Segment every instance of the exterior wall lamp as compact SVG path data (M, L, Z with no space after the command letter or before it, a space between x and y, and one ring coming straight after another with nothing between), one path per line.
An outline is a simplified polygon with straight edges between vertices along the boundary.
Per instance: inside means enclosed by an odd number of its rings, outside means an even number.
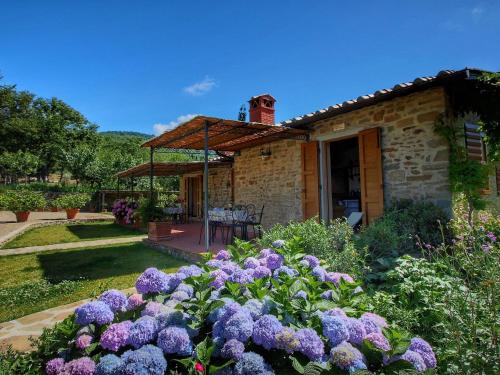
M267 149L261 148L260 151L260 155L262 159L263 160L268 159L271 155L271 149L268 147Z

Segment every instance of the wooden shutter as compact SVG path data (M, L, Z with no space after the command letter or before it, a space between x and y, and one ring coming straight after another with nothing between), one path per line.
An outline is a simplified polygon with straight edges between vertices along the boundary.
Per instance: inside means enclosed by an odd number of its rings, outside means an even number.
M363 224L370 224L375 219L383 214L384 205L383 198L383 190L382 167L380 133L380 128L372 128L359 133L359 150L361 190L361 201L363 216Z
M317 140L312 142L304 143L301 145L302 173L302 184L303 182L302 196L303 216L304 220L319 215L319 184L318 151L318 144Z
M481 134L479 131L479 125L475 124L467 123L466 122L464 132L465 130L465 145L467 149L467 154L469 159L476 160L482 162L486 161L485 149L483 143Z

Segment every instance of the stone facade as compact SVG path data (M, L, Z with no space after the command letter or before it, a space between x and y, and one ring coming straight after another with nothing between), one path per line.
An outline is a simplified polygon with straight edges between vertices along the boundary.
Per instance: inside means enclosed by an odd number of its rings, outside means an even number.
M271 155L263 159L260 154L261 146L243 150L240 155L236 157L233 165L234 173L234 191L236 204L254 204L259 211L264 204L263 226L267 227L276 223L285 223L295 219L301 219L302 215L301 193L302 189L301 166L301 152L300 141L282 140L261 147L265 150L270 149Z
M209 169L209 177L208 181L209 189L209 206L214 207L227 207L231 204L233 200L232 191L232 171L231 167L218 167Z
M395 199L407 198L412 199L426 199L445 208L449 208L451 204L451 194L449 190L448 175L449 153L447 142L433 131L433 125L436 117L446 109L446 96L443 88L434 88L428 90L397 98L321 121L311 126L315 129L311 138L328 141L356 134L365 129L376 127L381 128L384 193L385 206ZM343 125L343 130L333 131Z

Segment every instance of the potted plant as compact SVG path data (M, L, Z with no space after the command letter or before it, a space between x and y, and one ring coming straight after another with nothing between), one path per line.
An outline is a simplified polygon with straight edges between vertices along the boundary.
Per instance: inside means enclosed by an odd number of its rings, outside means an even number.
M5 192L0 200L1 206L6 209L15 213L18 222L24 222L28 220L30 212L42 208L46 206L46 201L42 193L25 190L10 190Z
M65 209L67 217L67 219L74 219L79 212L81 208L85 206L89 202L91 198L89 194L85 193L67 193L69 194L64 194L60 196L54 200L54 206L60 208Z
M168 221L164 212L161 208L156 205L156 201L144 198L139 201L138 213L140 216L142 223L148 223L148 238L153 241L159 241L166 240L170 239L172 227L171 223Z
M129 198L124 199L117 199L113 205L112 212L115 217L116 223L123 225L130 225L135 227L139 227L140 225L138 218L138 215L135 214L138 207L138 203Z

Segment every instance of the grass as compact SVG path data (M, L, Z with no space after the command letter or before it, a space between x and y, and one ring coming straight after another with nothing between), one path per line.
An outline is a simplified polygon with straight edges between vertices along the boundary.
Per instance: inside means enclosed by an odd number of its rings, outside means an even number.
M173 272L179 267L186 264L184 261L167 255L152 249L140 243L133 243L90 248L59 250L23 255L17 255L0 257L0 322L11 320L29 314L57 306L74 302L99 295L103 291L111 288L122 289L133 287L136 279L146 268L153 266L168 272Z
M142 232L132 229L123 227L111 222L91 222L93 223L61 225L55 225L31 229L3 245L1 248L6 249L64 243L85 241L123 237L140 235Z

